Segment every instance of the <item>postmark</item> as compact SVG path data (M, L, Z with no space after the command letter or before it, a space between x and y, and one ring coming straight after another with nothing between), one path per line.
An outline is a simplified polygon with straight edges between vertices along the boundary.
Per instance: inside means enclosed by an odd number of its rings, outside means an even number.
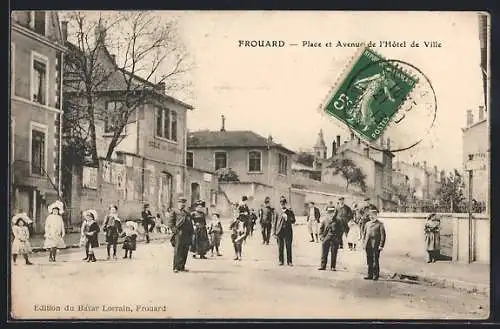
M392 151L395 152L404 150L414 146L420 142L432 126L434 121L437 104L434 91L428 78L416 67L408 63L398 60L386 59L371 49L366 47L360 49L335 90L328 97L322 111L346 124L351 131L373 148L386 147L381 139L381 144L374 143L381 135L393 141ZM415 117L415 113L419 118L411 124L410 117ZM407 129L409 124L411 129Z

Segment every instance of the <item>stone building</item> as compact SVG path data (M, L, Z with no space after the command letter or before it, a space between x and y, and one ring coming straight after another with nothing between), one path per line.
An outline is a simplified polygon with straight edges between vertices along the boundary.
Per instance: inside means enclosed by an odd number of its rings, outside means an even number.
M96 30L97 58L109 77L94 94L96 111L104 115L96 117L96 129L97 151L99 162L98 166L73 167L73 174L65 186L65 191L69 196L73 223L79 223L81 211L88 208L94 208L103 214L111 204L117 204L122 217L139 217L144 204L149 203L153 212L163 213L175 204L178 195L186 191L188 172L186 165L186 153L187 111L192 110L192 106L166 94L164 83L154 84L119 68L116 63L115 56L106 49L106 33L99 25ZM125 93L131 92L126 86L125 77L132 77L132 83L139 85L145 94L144 100L133 112L109 161L105 160L113 134L114 116L124 104ZM79 82L70 66L66 66L67 83L64 91L65 99L75 104L86 102L79 92ZM74 52L80 51L77 47L67 41L68 48Z
M60 151L61 141L60 127L62 78L61 70L65 49L58 14L52 11L13 11L11 24L11 135L11 148L10 152L12 180L11 191L11 211L21 210L27 212L34 221L35 232L42 232L47 214L47 205L58 199L60 191L61 173L60 169L61 161Z

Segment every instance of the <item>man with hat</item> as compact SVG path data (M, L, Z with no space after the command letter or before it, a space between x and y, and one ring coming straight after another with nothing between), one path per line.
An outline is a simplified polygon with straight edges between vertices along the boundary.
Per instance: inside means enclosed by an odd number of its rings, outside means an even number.
M363 237L363 245L366 252L366 256L368 269L368 275L363 279L370 280L378 280L380 271L379 266L379 256L385 245L386 235L384 224L378 220L378 208L374 205L370 205L367 210L370 220L366 223L362 233Z
M315 242L313 241L319 242L318 231L318 223L320 222L320 218L321 216L319 208L316 207L314 202L311 201L309 204L309 209L307 217L307 223L308 231L311 237L311 238L310 242Z
M270 198L265 196L264 204L259 211L259 220L262 232L263 244L269 245L270 240L271 230L273 221L275 217L275 210L270 204Z
M168 214L167 220L167 224L172 233L171 242L174 248L173 270L175 273L182 271L186 272L185 265L189 251L189 247L190 247L194 230L189 212L185 209L187 200L185 197L181 196L178 199L178 209L175 209Z
M370 219L369 212L368 210L370 206L370 198L366 198L358 205L359 213L359 222L361 235L363 234L364 228L366 224ZM362 235L361 238L362 240Z
M343 247L343 239L344 235L347 235L349 231L349 227L348 225L349 221L353 218L353 213L350 207L345 204L345 201L343 196L342 195L339 199L337 217L340 221L342 225L342 236L340 240L340 244L339 248L342 249Z
M146 236L146 243L150 243L150 239L149 234L153 229L155 225L154 221L154 217L151 212L149 208L149 204L147 202L145 205L144 203L144 208L141 214L142 220L142 224L144 228ZM150 227L151 224L151 229Z
M328 253L331 252L331 264L330 269L335 272L336 268L336 264L338 251L340 243L342 239L343 230L342 223L338 217L338 210L334 207L327 207L327 216L321 223L319 231L320 237L321 235L322 245L321 264L318 270L325 270L327 265Z
M284 249L286 246L287 261L287 265L293 266L292 257L292 251L293 229L292 225L294 224L296 220L293 211L287 207L287 201L285 197L281 196L280 200L281 210L279 214L275 219L273 235L277 237L279 257L279 265L284 265Z

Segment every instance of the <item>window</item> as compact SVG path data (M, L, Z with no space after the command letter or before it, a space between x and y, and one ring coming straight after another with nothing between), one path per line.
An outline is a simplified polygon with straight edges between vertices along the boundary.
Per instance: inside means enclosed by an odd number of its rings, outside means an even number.
M32 101L43 105L47 105L48 87L48 58L44 56L34 53L32 53L32 70L31 89Z
M287 162L288 158L287 156L283 154L279 154L279 174L287 175Z
M227 168L227 156L226 152L215 152L215 170L217 170L223 168Z
M186 166L192 168L194 167L194 156L193 152L187 152L186 161Z
M156 137L164 138L173 141L177 141L177 113L168 109L159 108L156 112Z
M42 35L46 35L46 24L47 12L45 11L31 11L30 14L30 27L37 33Z
M46 166L46 148L47 144L46 139L47 131L47 127L40 125L36 125L32 123L31 126L31 154L30 158L31 166L31 170L32 174L41 175L45 174Z
M104 126L104 132L107 133L114 133L117 126L117 123L120 124L120 120L121 110L123 103L119 101L108 101L106 104L106 116Z
M262 171L261 160L261 152L259 151L250 151L249 154L249 172L260 172Z

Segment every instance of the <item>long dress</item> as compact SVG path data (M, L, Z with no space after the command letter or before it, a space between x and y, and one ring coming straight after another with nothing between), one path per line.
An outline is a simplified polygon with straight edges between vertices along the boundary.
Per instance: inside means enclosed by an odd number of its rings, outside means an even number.
M191 247L191 251L201 256L206 254L206 252L210 249L210 245L207 231L205 214L201 213L195 212L192 216L193 223L195 227L194 232L193 239Z
M440 249L440 221L428 220L425 225L424 232L425 230L425 234L426 250L429 251L439 251Z
M347 243L357 244L360 238L360 229L358 224L353 220L352 220L348 222L349 230L349 231L347 235Z
M51 214L47 216L45 226L45 235L44 247L45 249L50 248L59 248L61 249L66 247L64 240L65 233L63 220L60 215Z
M31 252L31 245L29 240L30 236L28 227L26 226L20 226L14 225L12 229L13 235L14 235L14 239L12 245L12 253L15 254L26 254Z

